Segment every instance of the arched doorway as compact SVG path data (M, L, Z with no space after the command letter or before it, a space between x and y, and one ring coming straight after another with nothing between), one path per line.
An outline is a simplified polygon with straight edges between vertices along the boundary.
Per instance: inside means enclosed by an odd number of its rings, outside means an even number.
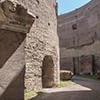
M47 55L46 55L43 60L43 64L42 73L42 84L43 88L50 88L54 86L54 63L52 57L53 56Z

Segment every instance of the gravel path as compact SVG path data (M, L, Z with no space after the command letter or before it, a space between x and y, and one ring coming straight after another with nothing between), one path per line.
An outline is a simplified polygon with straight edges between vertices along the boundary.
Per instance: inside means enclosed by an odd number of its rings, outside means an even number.
M33 100L100 100L100 81L98 81L90 79L79 77L75 77L77 76L73 77L73 80L72 78L73 82L72 81L71 85L68 86L63 88L57 89L44 89L42 94L36 97L37 98L30 99Z

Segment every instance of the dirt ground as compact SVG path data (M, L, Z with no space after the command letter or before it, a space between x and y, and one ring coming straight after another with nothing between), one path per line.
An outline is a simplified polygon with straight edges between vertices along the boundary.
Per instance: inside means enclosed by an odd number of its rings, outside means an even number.
M62 88L45 89L44 88L43 93L41 93L36 97L29 100L100 100L100 81L96 80L89 79L85 78L79 77L74 76L72 79L72 81L70 85L66 87Z

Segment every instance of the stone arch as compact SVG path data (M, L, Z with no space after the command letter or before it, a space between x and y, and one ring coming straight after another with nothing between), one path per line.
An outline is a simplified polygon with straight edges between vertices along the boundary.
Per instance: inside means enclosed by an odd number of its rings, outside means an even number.
M42 84L43 88L50 88L54 86L54 63L52 57L53 56L47 55L46 55L43 60L42 74Z

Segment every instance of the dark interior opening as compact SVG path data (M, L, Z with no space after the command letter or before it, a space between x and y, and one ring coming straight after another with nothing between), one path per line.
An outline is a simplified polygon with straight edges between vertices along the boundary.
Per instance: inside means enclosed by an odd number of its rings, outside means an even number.
M76 30L77 28L77 24L73 24L72 27L73 30Z
M43 88L50 88L54 86L54 63L52 57L53 56L46 55L43 60L43 64L42 73L42 84Z

